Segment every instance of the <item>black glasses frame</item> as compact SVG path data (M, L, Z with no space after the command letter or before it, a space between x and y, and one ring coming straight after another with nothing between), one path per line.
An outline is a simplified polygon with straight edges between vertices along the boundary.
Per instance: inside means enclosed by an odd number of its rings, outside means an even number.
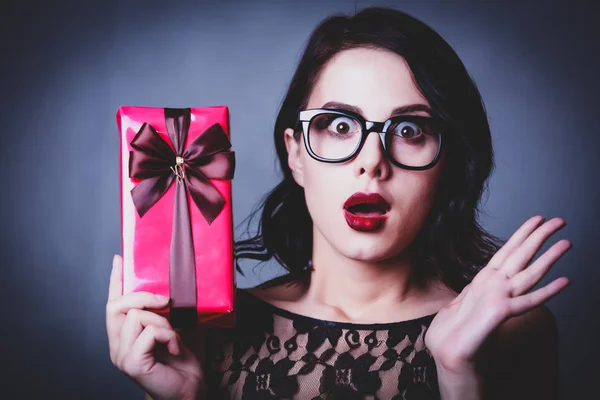
M379 136L387 158L395 165L401 168L411 170L426 170L431 168L437 164L440 158L442 147L442 132L443 132L441 120L431 117L412 115L404 115L392 117L384 122L368 121L361 115L347 110L329 109L308 109L299 111L297 124L301 123L302 130L305 146L310 156L316 160L329 163L341 163L350 160L358 154L362 148L370 132L376 132ZM402 121L413 122L417 123L426 121L429 123L434 122L439 129L439 141L437 153L433 161L426 165L421 167L408 166L398 162L392 157L388 151L386 140L387 131L392 123L397 123ZM362 129L361 131L362 135L360 141L357 146L349 156L339 159L331 159L323 158L314 153L311 148L308 137L309 126L313 118L325 113L331 113L351 117L360 122Z

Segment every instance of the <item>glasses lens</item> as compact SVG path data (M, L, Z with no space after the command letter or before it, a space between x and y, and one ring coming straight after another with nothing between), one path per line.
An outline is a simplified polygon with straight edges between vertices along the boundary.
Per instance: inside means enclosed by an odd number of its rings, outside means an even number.
M431 163L435 158L438 152L440 141L440 136L439 127L430 118L411 116L411 119L404 119L394 120L387 130L386 143L390 156L398 162L404 165L414 167L423 167Z
M357 148L360 143L362 130L360 122L354 118L346 115L334 113L324 113L316 116L310 122L308 133L308 139L311 150L318 156L325 159L334 160L338 160L348 157Z

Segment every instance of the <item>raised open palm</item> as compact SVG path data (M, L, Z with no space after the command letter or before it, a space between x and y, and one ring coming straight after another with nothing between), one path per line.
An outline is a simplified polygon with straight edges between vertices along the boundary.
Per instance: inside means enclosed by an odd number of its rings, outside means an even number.
M551 235L566 225L564 219L556 218L544 223L544 217L536 216L525 222L455 299L439 311L426 333L425 342L436 360L442 363L446 368L458 370L466 365L472 365L487 338L506 320L531 310L557 294L569 284L569 280L565 277L558 278L533 292L529 292L545 275L551 267L572 246L568 240L560 240L528 266L535 255Z

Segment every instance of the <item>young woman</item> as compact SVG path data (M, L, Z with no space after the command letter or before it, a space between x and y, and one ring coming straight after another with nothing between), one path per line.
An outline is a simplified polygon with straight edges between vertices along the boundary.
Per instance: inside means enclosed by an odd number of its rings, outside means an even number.
M351 17L333 16L322 22L312 34L280 110L273 133L284 178L265 200L257 236L237 243L236 257L264 260L275 257L289 273L253 289L238 290L237 323L235 329L199 328L197 332L175 332L165 319L143 308L162 307L166 301L146 292L120 296L120 257L115 257L107 311L107 324L112 362L156 399L234 398L253 399L295 398L300 399L507 399L557 398L557 335L554 317L543 304L570 283L564 276L530 292L572 244L561 239L530 265L534 256L549 237L566 224L561 218L531 217L502 245L477 223L478 204L494 163L489 127L479 92L456 53L436 32L411 16L391 9L368 8Z

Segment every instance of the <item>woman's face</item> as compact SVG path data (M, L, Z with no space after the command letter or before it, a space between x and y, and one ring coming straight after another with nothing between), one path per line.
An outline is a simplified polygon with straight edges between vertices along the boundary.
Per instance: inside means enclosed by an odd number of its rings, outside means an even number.
M292 129L285 129L285 139L289 155L288 162L297 183L304 188L307 206L313 221L315 246L330 246L333 250L350 259L371 262L382 261L396 256L406 248L418 233L430 210L443 164L443 158L433 168L422 171L405 170L392 164L385 154L377 132L371 132L360 152L349 161L337 164L320 162L310 157L300 137L294 139ZM411 105L423 105L429 107L429 103L420 93L412 81L412 74L403 57L389 51L358 48L340 52L324 67L308 101L307 109L318 108L330 108L326 103L333 102L347 104L360 110L360 114L367 120L383 122L392 116L392 111L399 107ZM390 205L383 223L373 230L358 229L348 218L344 206L348 198L356 192L379 193ZM412 115L431 116L426 110L407 113Z

